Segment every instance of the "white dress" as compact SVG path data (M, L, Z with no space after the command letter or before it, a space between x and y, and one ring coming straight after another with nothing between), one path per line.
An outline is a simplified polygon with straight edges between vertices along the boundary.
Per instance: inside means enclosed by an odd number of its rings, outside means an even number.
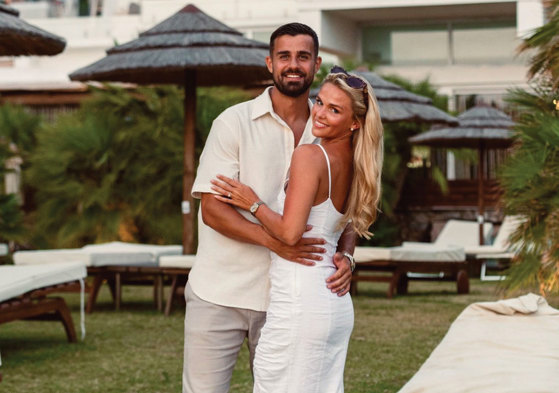
M316 261L315 266L306 266L289 261L273 253L270 271L271 289L266 321L261 333L254 360L254 393L342 393L344 368L349 340L353 328L354 316L352 301L349 294L340 297L330 291L327 287L326 279L336 271L333 259L342 230L338 228L338 223L342 216L336 209L330 197L331 189L331 176L328 155L320 144L328 164L329 192L327 200L311 209L308 224L313 226L312 230L305 233L304 237L317 237L325 239L326 243L322 261ZM279 199L282 207L286 195L282 192Z

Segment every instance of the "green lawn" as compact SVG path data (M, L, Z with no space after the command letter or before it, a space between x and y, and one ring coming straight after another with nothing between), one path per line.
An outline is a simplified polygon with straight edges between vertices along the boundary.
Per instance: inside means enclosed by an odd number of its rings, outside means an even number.
M52 322L16 322L0 325L0 349L2 357L0 392L20 393L81 392L181 392L181 379L184 311L180 307L168 318L154 310L149 287L125 287L123 293L123 306L120 312L113 311L107 288L102 288L96 312L86 316L87 338L77 344L68 344L61 324ZM410 282L410 295L397 297L391 300L384 298L386 286L381 284L360 284L360 293L354 300L356 318L346 366L346 391L350 393L396 392L417 370L444 335L451 323L467 304L478 301L499 299L495 284L472 280L470 295L456 295L454 284L442 282ZM231 392L240 393L251 392L251 379L246 348L243 348L233 376ZM74 294L64 295L71 308L76 328L79 322L79 296ZM551 302L557 308L559 302Z

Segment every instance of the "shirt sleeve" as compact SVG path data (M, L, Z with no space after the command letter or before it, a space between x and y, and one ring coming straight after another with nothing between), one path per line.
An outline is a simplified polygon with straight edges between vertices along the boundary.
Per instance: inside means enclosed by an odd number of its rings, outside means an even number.
M217 174L221 174L235 179L239 179L239 155L240 131L236 121L228 121L223 114L215 119L213 123L200 159L196 177L192 189L192 197L200 199L202 193L214 193L211 187L210 180L215 179Z

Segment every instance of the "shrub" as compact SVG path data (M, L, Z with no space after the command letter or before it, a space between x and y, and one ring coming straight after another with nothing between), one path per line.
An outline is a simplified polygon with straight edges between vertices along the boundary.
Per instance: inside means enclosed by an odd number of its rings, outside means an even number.
M37 247L76 247L84 244L117 240L150 243L180 243L182 231L180 208L182 196L183 150L183 91L174 87L139 88L129 91L113 86L106 86L102 89L93 89L92 97L75 113L59 117L55 123L45 128L38 137L38 145L31 159L31 167L28 172L29 181L36 190L36 206L33 245ZM221 108L244 99L246 95L238 93L216 94L210 89L203 89L199 99L199 139L205 139L210 122Z

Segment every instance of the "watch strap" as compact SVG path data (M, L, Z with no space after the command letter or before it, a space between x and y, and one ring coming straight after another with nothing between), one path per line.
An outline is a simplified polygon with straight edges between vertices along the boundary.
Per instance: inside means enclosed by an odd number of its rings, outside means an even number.
M343 256L349 258L347 259L351 262L350 263L351 272L353 272L355 268L355 261L353 255L347 252L343 252Z
M262 201L256 201L250 208L250 212L254 217L256 213L260 206L264 204L264 202Z

